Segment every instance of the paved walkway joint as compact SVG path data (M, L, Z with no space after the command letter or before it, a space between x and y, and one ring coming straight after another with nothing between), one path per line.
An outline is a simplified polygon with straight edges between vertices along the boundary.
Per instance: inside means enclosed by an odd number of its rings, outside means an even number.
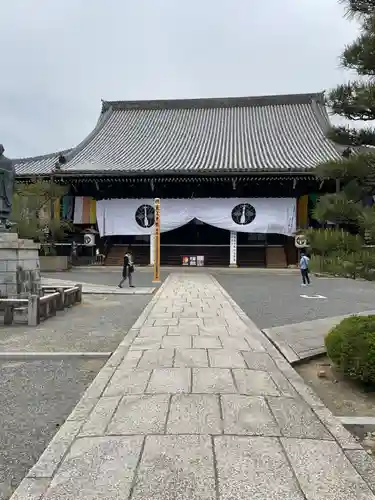
M13 500L82 500L86 499L177 500L269 500L375 500L375 468L372 459L303 381L279 352L263 335L210 274L172 274L157 292L141 316L89 388L84 396L14 495Z

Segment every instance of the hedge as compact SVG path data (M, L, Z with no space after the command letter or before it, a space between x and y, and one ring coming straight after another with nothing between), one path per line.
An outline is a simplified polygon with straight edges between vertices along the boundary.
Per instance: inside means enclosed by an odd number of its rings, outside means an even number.
M340 371L351 379L360 381L366 384L375 384L375 315L367 316L352 316L345 319L341 322L329 332L325 339L327 354Z

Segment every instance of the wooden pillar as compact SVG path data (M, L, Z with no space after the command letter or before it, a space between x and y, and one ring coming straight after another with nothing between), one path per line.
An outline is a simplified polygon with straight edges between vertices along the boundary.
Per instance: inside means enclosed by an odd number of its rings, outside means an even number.
M235 231L230 231L230 262L229 267L237 267L237 232Z

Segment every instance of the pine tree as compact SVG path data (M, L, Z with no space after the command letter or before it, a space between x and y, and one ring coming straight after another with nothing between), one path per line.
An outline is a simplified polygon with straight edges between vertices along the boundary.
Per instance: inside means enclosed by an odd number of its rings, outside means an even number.
M316 207L315 214L316 219L322 222L330 221L342 227L352 228L372 238L375 236L375 209L369 207L369 200L375 193L375 147L375 129L369 125L359 130L349 126L332 127L329 133L329 138L335 142L345 147L342 159L337 161L332 161L319 165L316 170L317 177L323 178L336 179L337 193L322 196ZM375 0L340 0L345 5L347 18L355 18L360 24L360 35L356 40L345 48L341 56L341 63L343 67L357 73L357 79L346 84L339 85L327 93L326 98L327 106L337 115L353 121L365 121L369 122L375 119Z
M15 228L20 238L32 239L41 243L44 245L44 250L52 251L54 242L62 239L71 228L71 224L62 220L58 217L51 217L51 207L57 200L61 200L64 195L68 193L68 187L57 184L52 178L48 180L43 180L35 179L28 183L16 182L13 198L13 206L11 219L15 224Z

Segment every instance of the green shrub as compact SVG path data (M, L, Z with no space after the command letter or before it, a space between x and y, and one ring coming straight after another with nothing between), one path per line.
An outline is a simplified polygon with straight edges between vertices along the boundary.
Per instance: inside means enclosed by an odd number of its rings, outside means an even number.
M375 384L375 315L367 316L353 316L345 319L329 332L325 340L328 355L335 365L347 376L354 380L358 380L368 384Z
M334 253L346 254L361 251L363 244L362 238L358 235L353 235L341 229L308 229L305 234L306 234L310 248L313 254L325 256Z

